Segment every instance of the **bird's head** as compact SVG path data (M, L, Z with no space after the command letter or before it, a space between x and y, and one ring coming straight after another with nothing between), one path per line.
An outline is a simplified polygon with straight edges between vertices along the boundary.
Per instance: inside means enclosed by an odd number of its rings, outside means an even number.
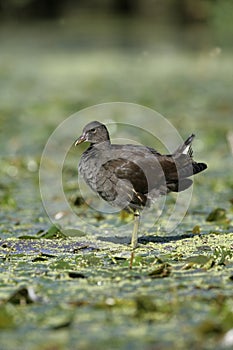
M75 142L75 147L83 142L89 142L92 144L96 144L104 142L109 141L109 134L107 129L105 125L97 121L92 121L94 122L91 122L84 127L82 134Z

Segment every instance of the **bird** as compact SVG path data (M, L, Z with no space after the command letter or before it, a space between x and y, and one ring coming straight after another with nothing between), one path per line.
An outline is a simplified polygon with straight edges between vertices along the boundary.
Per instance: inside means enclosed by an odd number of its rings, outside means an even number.
M145 207L150 206L151 202L156 198L166 195L170 192L180 192L185 190L191 186L193 182L190 177L207 169L207 164L193 161L193 153L191 145L195 135L191 134L172 154L162 154L153 148L142 145L124 144L112 144L107 127L102 123L98 121L92 121L84 127L81 135L73 144L77 146L84 142L89 142L89 147L82 153L78 167L78 172L93 191L99 194L100 197L112 205L133 212L134 216L134 221L133 230L131 238L131 246L134 250L138 245L138 234L141 210Z

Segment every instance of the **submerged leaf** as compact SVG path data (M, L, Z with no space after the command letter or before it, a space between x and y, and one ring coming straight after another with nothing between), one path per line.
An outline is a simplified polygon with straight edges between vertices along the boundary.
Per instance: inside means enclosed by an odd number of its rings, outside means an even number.
M74 199L73 204L76 206L80 206L84 204L85 202L83 198L84 197L78 196Z
M68 276L71 278L75 278L79 279L79 278L83 279L87 277L83 274L79 272L72 271L68 273Z
M217 320L213 319L205 319L199 326L198 324L197 330L199 334L205 335L215 333L222 333L222 326Z
M184 269L188 269L193 267L197 268L202 268L206 270L208 270L214 266L215 264L215 262L213 258L214 257L202 255L198 255L196 256L192 256L186 259L186 260L188 263L182 268Z
M172 268L170 267L172 266L167 263L164 263L159 265L149 273L149 276L153 278L161 278L168 277L171 273Z
M205 255L200 255L202 254L198 255L197 255L189 257L186 260L187 262L200 265L204 265L205 264L209 261L210 257Z
M222 208L217 208L211 212L206 219L206 221L210 222L219 221L225 221L227 219L226 214L226 210Z
M62 322L62 323L51 327L52 330L59 330L65 328L69 328L72 324L73 320L72 316L69 320Z
M200 234L201 230L200 226L199 225L195 225L192 230L192 233L195 234Z
M67 237L61 230L58 226L52 225L46 232L40 235L40 238L53 239L66 239Z
M137 316L141 316L139 315L146 313L153 312L157 311L157 307L153 300L152 300L150 296L146 295L147 296L141 295L143 296L138 296L135 301L136 303L136 312Z

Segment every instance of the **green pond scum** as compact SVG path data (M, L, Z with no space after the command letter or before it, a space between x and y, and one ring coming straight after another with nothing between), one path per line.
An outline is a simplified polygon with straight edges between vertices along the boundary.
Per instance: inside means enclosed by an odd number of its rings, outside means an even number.
M233 106L232 92L233 60L232 48L221 46L221 38L204 33L192 49L185 45L195 33L171 33L170 40L165 32L159 42L152 36L150 24L143 23L144 32L133 22L127 32L129 43L147 32L146 41L129 49L111 46L110 35L115 39L122 27L116 22L114 33L109 33L103 22L96 32L91 30L92 20L88 19L81 33L75 32L71 39L71 27L62 32L61 27L65 22L58 23L28 24L19 28L5 26L1 34L0 79L0 127L1 131L0 190L0 350L133 349L137 350L174 349L229 349L233 347L233 341L228 338L233 326L233 190L231 141ZM87 227L65 229L51 224L42 206L39 189L38 171L41 154L48 138L59 123L71 114L87 106L108 101L136 102L157 110L169 119L184 138L194 131L196 137L193 147L196 159L208 163L208 170L195 179L192 198L187 214L174 232L166 235L156 225L140 232L139 245L131 262L131 250L127 242L116 241L110 235L102 240L88 232ZM64 169L63 180L66 196L78 215L104 231L108 227L120 228L123 221L131 233L132 216L126 213L100 214L90 209L80 196L77 180L77 154L73 154ZM89 34L96 37L95 49L84 46ZM86 35L82 48L75 46L75 35ZM184 48L180 42L180 35L184 40ZM175 200L171 196L167 205ZM150 127L145 119L145 127Z

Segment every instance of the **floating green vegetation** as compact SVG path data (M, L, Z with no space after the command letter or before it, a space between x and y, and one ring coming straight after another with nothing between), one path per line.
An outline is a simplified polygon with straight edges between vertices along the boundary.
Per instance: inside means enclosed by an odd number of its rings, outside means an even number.
M206 220L207 221L211 222L215 221L220 222L226 222L227 220L226 214L226 210L222 208L217 208L213 210L208 216Z
M64 31L66 19L48 29L47 24L24 28L16 32L8 28L9 35L1 34L0 76L2 83L0 87L1 104L0 108L1 150L4 155L1 160L0 206L0 315L1 349L6 350L124 349L202 349L206 350L232 348L228 337L232 329L233 291L232 160L231 143L233 103L232 98L232 51L215 47L212 37L199 36L194 51L174 47L174 42L160 41L159 45L153 34L154 23L146 37L138 35L138 23L133 24L125 37L126 26L116 27L111 34L110 26L103 30L97 42L101 43L101 50L76 46L75 34L70 40L71 27ZM196 135L194 150L196 159L208 163L208 171L195 180L191 202L186 216L174 232L167 234L156 225L142 230L133 260L127 238L123 240L114 237L111 228L121 229L122 224L127 225L126 236L131 233L132 216L124 212L120 214L102 214L92 210L77 190L77 153L72 153L63 174L64 192L78 217L88 223L79 229L51 224L42 207L39 189L38 168L42 150L52 132L68 115L90 105L115 100L141 103L164 114L185 137L193 131ZM139 37L141 45L126 50L112 47L111 35L117 42L122 31L124 35L123 44ZM82 30L80 42L85 46L87 32L92 32L92 20ZM97 227L102 237L88 231L89 222ZM144 119L145 127L150 130L151 125ZM54 197L54 204L60 203L60 198ZM109 46L104 46L104 32ZM50 174L56 177L51 163ZM64 213L58 211L57 222ZM171 196L168 206L175 201ZM135 115L135 120L140 119L142 115ZM97 45L92 36L91 43Z

